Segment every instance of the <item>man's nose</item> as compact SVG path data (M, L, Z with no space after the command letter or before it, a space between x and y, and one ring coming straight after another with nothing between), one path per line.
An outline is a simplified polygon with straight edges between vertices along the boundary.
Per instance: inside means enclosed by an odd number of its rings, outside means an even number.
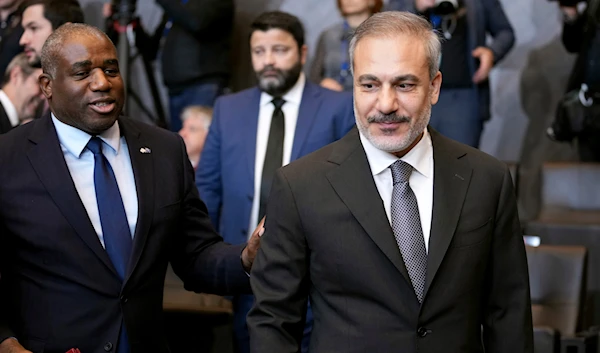
M92 74L92 80L90 84L90 88L94 91L104 91L109 90L112 86L110 82L107 78L105 73L101 70L95 70Z
M264 56L264 62L265 66L268 65L273 65L274 63L274 56L272 52L273 51L267 51Z
M25 31L22 35L19 41L19 45L22 46L24 46L29 43L29 36L27 31Z
M381 113L385 114L389 114L395 112L399 109L399 104L397 95L393 87L387 87L383 86L379 93L377 108Z

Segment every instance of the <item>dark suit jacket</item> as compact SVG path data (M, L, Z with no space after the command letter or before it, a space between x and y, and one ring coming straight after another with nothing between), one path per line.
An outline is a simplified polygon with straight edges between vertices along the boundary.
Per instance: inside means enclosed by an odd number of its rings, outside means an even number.
M172 26L166 38L162 52L162 71L164 83L169 90L169 94L179 94L182 90L197 84L211 82L219 82L226 86L231 70L230 57L231 40L234 24L234 0L192 0L188 1L172 0L157 0L158 4L164 9L166 17L172 20ZM185 58L185 65L181 63L182 58Z
M0 105L0 134L2 134L6 133L11 130L12 130L13 127L3 106L1 102Z
M486 154L446 138L430 129L434 153L434 197L424 302L419 306L356 129L341 140L281 169L275 179L267 210L266 230L251 275L251 284L257 301L248 317L252 352L296 352L301 332L301 316L309 294L314 316L310 353L333 352L355 353L374 352L483 352L508 353L532 352L532 328L527 264L510 174L506 166Z
M246 243L254 194L255 158L260 96L262 91L255 87L232 95L221 97L216 102L211 125L196 174L196 182L201 198L205 202L214 225L227 242L237 244ZM303 93L298 116L291 156L291 162L343 137L355 124L351 94L335 92L321 87L307 81Z
M121 283L107 254L100 243L70 176L52 121L48 118L41 118L0 137L0 271L1 275L0 340L13 335L27 348L36 353L42 352L63 353L74 346L87 353L99 353L116 346L121 323L124 319L133 353L168 352L162 324L162 304L165 275L168 261L189 289L224 294L249 290L248 280L240 261L242 246L226 246L212 227L204 205L199 199L193 180L194 176L181 139L175 134L122 117L119 121L121 132L127 141L137 189L139 213L134 238L133 250L125 282ZM151 149L150 155L140 153L142 146Z
M478 62L472 57L471 51L480 46L489 47L494 54L495 64L502 60L508 53L513 46L515 39L513 29L505 13L499 0L463 0L467 10L468 48L467 59L468 57L469 70L472 76L476 72L479 66ZM490 94L489 79L475 86L479 95L478 102L472 102L478 105L480 115L483 120L488 120L490 117ZM414 0L390 0L387 9L392 10L416 12ZM488 33L492 36L493 40L490 45L486 45L486 38Z

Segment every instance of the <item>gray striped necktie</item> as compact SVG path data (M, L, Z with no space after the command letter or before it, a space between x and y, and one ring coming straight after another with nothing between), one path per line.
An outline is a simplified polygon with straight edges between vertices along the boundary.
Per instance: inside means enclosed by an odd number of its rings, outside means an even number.
M393 182L393 189L391 207L392 228L416 295L420 304L423 300L426 275L427 260L427 256L417 201L416 197L409 184L409 178L414 168L408 163L398 160L390 166L392 172Z

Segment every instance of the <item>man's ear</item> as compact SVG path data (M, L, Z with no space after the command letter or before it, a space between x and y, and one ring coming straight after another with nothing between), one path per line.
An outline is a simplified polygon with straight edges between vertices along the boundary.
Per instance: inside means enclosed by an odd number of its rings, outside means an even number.
M39 78L39 85L42 92L47 99L51 99L52 95L52 82L53 82L51 78L47 73L43 73Z
M308 53L308 48L306 44L304 44L300 49L300 57L301 63L304 67L305 63L306 65Z
M21 75L22 77L22 71L21 69L18 65L14 67L13 68L10 72L9 77L9 82L11 82L14 84Z
M430 94L431 94L430 98L430 102L433 106L434 105L438 102L442 80L442 75L440 71L439 70L431 82Z

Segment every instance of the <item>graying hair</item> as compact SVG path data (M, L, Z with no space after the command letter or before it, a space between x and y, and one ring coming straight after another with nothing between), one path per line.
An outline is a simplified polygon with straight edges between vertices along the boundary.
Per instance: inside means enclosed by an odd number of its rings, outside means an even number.
M186 107L183 111L181 115L181 120L184 121L193 116L200 117L203 123L205 129L208 130L210 127L212 120L213 110L211 107L199 105L192 105Z
M398 35L408 35L416 38L420 38L425 46L429 67L430 79L433 79L439 70L439 66L441 53L441 42L439 36L433 29L431 25L425 18L408 12L389 11L374 14L361 24L354 32L349 45L349 52L352 74L354 65L354 52L359 41L366 37L392 37Z
M13 58L8 65L3 76L1 86L3 87L10 82L10 78L12 70L16 67L19 67L25 78L29 77L38 67L33 66L29 63L27 55L24 53L20 53Z
M87 36L94 37L98 39L106 39L112 44L111 40L103 31L96 27L81 23L67 23L57 28L47 39L42 47L41 58L41 64L44 73L48 74L51 78L55 77L60 56L59 53L63 46L65 41L76 36Z

